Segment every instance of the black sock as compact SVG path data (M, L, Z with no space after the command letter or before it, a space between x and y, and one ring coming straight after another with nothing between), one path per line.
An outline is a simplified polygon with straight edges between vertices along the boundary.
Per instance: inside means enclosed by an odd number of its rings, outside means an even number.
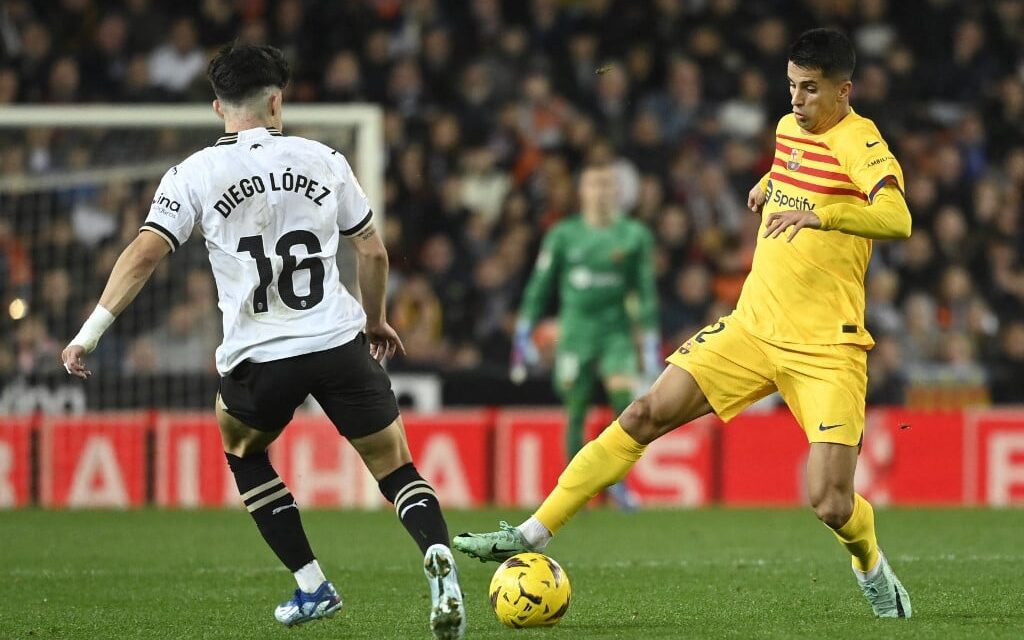
M433 489L420 475L411 462L394 471L379 482L379 487L384 496L395 505L397 516L424 553L431 546L435 544L449 545L448 529L441 510L440 504Z
M314 556L303 528L297 506L292 495L271 465L267 452L241 457L226 453L228 464L235 478L241 497L266 542L287 568L293 573L313 560Z

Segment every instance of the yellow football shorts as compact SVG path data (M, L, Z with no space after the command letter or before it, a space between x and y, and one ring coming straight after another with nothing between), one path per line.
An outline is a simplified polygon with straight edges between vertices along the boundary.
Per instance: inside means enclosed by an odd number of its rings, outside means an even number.
M778 390L805 433L809 442L825 442L855 446L860 444L864 428L867 375L867 352L857 345L810 345L770 342L750 334L731 314L702 329L665 360L683 369L693 376L717 415L725 421L729 421L754 402Z

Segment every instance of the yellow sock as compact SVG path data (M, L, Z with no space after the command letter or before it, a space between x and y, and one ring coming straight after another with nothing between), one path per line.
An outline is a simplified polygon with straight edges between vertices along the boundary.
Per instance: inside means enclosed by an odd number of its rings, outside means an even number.
M553 535L581 508L601 490L622 480L642 454L646 447L635 441L616 420L594 440L586 444L573 458L559 477L558 484L541 505L534 515Z
M849 520L839 529L834 530L835 535L853 556L852 563L854 568L866 572L874 568L879 559L879 554L874 523L873 509L870 503L858 494L855 494L853 511Z
M635 440L616 420L598 436L589 442L574 456L558 479L558 484L534 515L553 534L605 487L623 479L643 453L646 447Z

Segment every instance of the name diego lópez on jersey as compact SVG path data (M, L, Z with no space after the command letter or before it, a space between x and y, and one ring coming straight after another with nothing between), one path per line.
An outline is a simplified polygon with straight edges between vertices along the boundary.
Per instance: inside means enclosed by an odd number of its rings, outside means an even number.
M223 136L214 146L199 151L164 174L142 229L159 234L176 251L198 226L205 240L218 291L218 305L223 315L223 341L216 353L217 371L223 376L244 360L263 362L334 348L352 340L366 323L362 307L341 284L336 259L340 237L356 234L373 222L369 203L344 156L320 143L300 137L284 136L274 129L257 128Z

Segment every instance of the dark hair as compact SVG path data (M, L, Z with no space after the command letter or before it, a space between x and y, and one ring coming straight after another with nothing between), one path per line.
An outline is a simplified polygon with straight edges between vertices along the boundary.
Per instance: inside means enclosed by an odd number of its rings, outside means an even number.
M290 66L280 50L272 46L231 43L224 46L215 54L208 66L207 75L218 99L229 102L241 102L258 91L271 86L285 88L290 78Z
M853 45L843 33L834 29L818 28L803 32L791 45L788 54L788 60L802 69L818 69L826 77L845 80L851 79L856 63L856 56Z
M610 159L604 158L593 158L591 159L587 159L579 171L581 175L586 172L592 170L604 170L614 168L614 164Z

